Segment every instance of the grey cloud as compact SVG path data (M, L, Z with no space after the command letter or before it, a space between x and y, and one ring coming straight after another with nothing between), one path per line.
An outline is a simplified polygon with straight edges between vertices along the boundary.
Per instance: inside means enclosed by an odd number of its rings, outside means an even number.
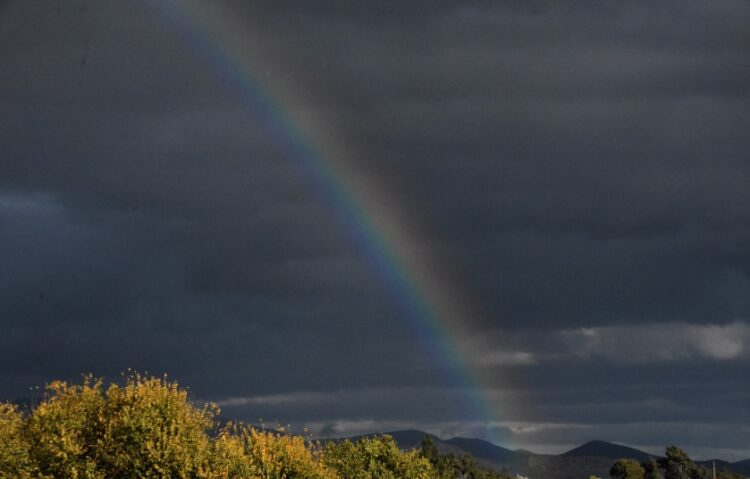
M683 322L640 323L616 326L584 327L551 331L526 330L485 332L480 336L465 339L464 349L473 351L478 364L488 367L506 364L530 365L545 361L550 362L565 360L597 361L605 360L624 365L638 365L663 362L689 362L694 360L739 361L746 359L750 348L750 325L745 321L736 320L728 323L691 324Z
M750 343L750 326L742 322L735 322L725 325L692 325L677 323L623 327L587 328L564 331L563 336L572 353L586 357L605 357L615 361L640 363L687 360L701 357L716 360L740 360L747 356Z
M713 442L738 457L747 444L747 325L750 308L750 199L748 195L748 4L738 0L674 2L422 2L385 6L377 2L218 2L244 30L247 52L271 86L285 85L289 108L357 154L350 164L382 178L404 217L425 226L431 248L458 268L487 317L474 333L485 339L466 362L490 376L487 394L500 406L510 399L497 378L516 377L533 406L496 426L519 442L544 449L598 437L651 447L687 436L697 452ZM446 381L383 284L295 158L269 137L267 121L248 111L223 73L217 72L175 22L140 2L65 3L0 1L0 269L0 320L7 334L0 338L0 396L17 397L52 377L74 377L84 370L110 376L128 367L169 372L192 387L198 397L257 399L230 407L230 413L253 419L255 412L345 432L409 424L445 433L482 434L487 431L464 416L462 393ZM296 410L288 399L304 392L323 399Z

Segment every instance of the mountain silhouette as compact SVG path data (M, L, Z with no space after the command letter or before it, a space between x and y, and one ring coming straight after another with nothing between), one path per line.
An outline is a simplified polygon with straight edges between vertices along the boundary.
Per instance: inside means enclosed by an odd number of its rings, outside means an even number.
M447 443L469 452L476 458L494 462L501 462L511 460L518 452L498 446L490 442L480 439L457 437L443 441Z
M624 458L634 459L640 462L648 460L652 455L634 448L599 440L593 440L562 454L563 456L582 457L604 457L613 460Z
M423 439L427 436L431 437L440 453L460 456L468 454L474 457L479 466L499 470L504 468L513 473L532 478L559 479L580 479L594 475L603 478L609 477L609 470L615 459L630 458L642 462L647 460L654 455L631 447L599 440L590 441L580 446L559 455L545 454L538 454L525 450L513 450L499 446L485 440L473 438L456 437L449 439L442 439L432 434L417 430L398 430L381 433L392 436L400 448L407 450L419 448ZM716 459L717 470L724 468L750 477L750 459L732 463ZM710 469L712 461L695 461ZM352 437L351 440L378 435L377 434Z

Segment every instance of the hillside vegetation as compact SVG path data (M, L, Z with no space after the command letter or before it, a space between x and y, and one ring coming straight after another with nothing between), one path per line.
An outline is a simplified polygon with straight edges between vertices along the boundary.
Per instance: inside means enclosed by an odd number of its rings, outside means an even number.
M446 441L424 434L418 446L415 441L418 431L403 431L412 441L411 450L403 451L391 435L381 435L320 442L279 429L271 431L240 424L219 422L219 408L210 403L199 407L190 402L186 391L168 379L129 374L119 383L104 384L102 380L87 375L78 385L56 380L47 386L42 400L33 407L23 409L12 403L0 403L0 479L306 479L508 479L512 477L498 461L511 459L508 468L524 471L514 458L537 462L556 457L563 459L543 467L532 467L532 479L541 479L561 476L584 479L593 468L591 460L609 461L611 479L711 479L707 467L694 463L680 448L668 447L664 458L651 458L637 450L595 441L560 456L545 456L503 449L480 440L461 438ZM613 455L640 457L613 461L604 457L586 457L603 451ZM743 479L743 475L720 469L717 479ZM455 450L451 454L440 453L436 440L442 448L447 444ZM474 455L462 452L458 445L476 450ZM574 461L573 467L563 461Z
M384 436L320 443L301 436L287 434L282 430L270 431L232 423L220 425L218 407L208 404L198 408L190 402L186 391L166 378L146 377L135 374L124 377L123 383L104 385L102 380L86 377L78 384L56 381L47 386L44 398L34 408L23 410L11 403L0 403L0 479L44 479L59 478L82 479L189 479L302 479L451 479L457 477L477 479L508 479L510 475L482 469L468 456L440 455L428 440L420 450L402 451L391 437Z
M665 457L657 458L649 458L641 462L635 459L623 458L615 461L610 470L610 478L615 479L711 479L713 475L707 467L697 464L680 448L674 446L666 447ZM744 476L726 469L722 469L716 474L716 479L744 479Z

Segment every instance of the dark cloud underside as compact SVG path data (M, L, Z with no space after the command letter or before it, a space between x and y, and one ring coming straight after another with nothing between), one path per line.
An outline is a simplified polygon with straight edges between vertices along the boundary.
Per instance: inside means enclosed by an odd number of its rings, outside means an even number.
M498 418L505 433L519 446L554 448L597 437L652 447L682 441L702 455L750 456L746 381L750 343L750 95L750 3L738 0L670 2L415 2L284 1L218 3L247 33L269 82L306 94L290 96L288 107L332 128L360 155L354 164L385 179L409 215L428 227L430 246L466 274L464 289L474 292L490 318L458 341L477 341L477 357L465 360L500 380L487 395L499 403L523 395L533 407ZM298 162L268 135L267 124L242 107L229 84L170 19L159 15L145 2L81 2L0 0L0 299L0 398L25 397L29 386L87 371L113 376L128 367L174 374L201 397L228 402L225 411L239 418L276 417L346 432L406 425L446 433L486 434L464 414L461 392L452 388L369 265Z

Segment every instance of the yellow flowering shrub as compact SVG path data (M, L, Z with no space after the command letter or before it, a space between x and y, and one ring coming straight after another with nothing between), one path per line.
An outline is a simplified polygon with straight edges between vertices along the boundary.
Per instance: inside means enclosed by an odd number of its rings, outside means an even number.
M110 478L176 478L185 479L195 477L204 471L210 449L210 440L207 433L212 427L218 410L214 406L208 405L198 409L188 402L187 392L165 378L144 378L137 374L128 378L125 386L111 385L106 392L103 413L106 419L101 442L98 446L99 460L105 467Z
M239 461L233 462L234 466L241 465L244 474L255 474L251 477L266 479L335 479L339 477L321 461L322 451L313 444L306 442L302 436L298 436L285 434L281 431L271 432L245 426L230 424L221 431L216 444L224 443L224 450L235 450L240 448L244 449L244 457Z
M101 381L86 377L81 385L73 385L60 381L53 382L47 386L46 398L34 409L27 421L27 428L30 456L43 477L79 479L97 479L104 478L105 474L97 465L97 449L103 437L105 419L103 415L104 401Z
M86 376L80 385L57 381L50 383L41 402L25 415L14 405L0 403L0 479L256 479L426 479L438 477L429 461L417 451L402 452L389 435L356 441L330 442L322 446L298 435L286 434L282 429L271 431L231 423L217 430L218 407L211 405L196 407L190 402L186 391L165 378L145 377L132 373L120 384L111 384L105 388L101 380Z
M196 478L206 469L210 439L207 432L213 426L214 410L210 405L199 410L189 403L186 392L164 378L144 378L138 375L127 377L125 385L112 384L105 391L101 381L86 376L80 386L58 381L48 384L45 398L32 412L26 421L27 441L31 460L43 477L80 479L157 478Z
M340 476L349 479L428 479L438 477L431 463L416 450L406 452L399 449L395 441L391 436L385 435L368 438L363 438L355 442L347 440L327 443L323 460L328 466L337 471Z
M257 465L257 461L248 454L245 439L239 435L236 426L230 425L222 429L212 442L208 468L204 477L208 479L258 478L262 477L260 469Z
M31 461L29 457L28 443L25 439L23 431L24 423L24 418L19 412L16 406L12 404L0 403L0 479L10 478L12 477L21 479L30 478L33 470Z

